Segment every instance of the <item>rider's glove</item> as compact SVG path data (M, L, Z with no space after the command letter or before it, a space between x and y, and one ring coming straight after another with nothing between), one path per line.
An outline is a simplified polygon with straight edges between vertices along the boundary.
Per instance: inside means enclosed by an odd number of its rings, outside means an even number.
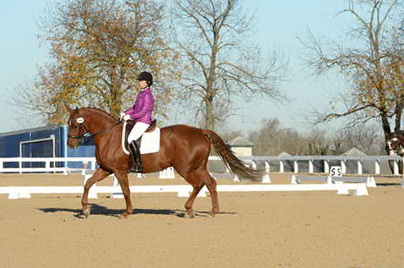
M127 115L123 112L121 112L119 117L119 121L122 121L124 116Z
M130 120L132 119L130 115L126 114L123 116L123 120L125 121Z

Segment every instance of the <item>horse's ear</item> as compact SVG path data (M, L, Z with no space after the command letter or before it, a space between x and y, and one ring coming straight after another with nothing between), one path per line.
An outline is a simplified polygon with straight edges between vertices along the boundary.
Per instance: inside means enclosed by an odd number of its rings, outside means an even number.
M72 109L66 105L65 108L65 109L70 115L73 111L73 109Z

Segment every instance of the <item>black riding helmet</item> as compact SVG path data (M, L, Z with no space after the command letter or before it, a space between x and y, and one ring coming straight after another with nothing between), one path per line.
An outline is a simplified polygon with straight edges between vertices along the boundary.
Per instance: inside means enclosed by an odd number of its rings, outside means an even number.
M147 81L149 86L151 86L153 83L153 77L151 73L147 72L142 72L138 75L137 80L140 81Z

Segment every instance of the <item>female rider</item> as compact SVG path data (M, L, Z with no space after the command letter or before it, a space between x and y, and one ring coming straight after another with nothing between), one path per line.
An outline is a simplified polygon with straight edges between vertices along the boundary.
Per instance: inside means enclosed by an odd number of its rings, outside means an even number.
M129 145L133 159L134 167L133 171L138 173L142 172L142 165L140 159L140 152L139 148L136 143L136 140L140 138L150 125L152 121L152 114L154 106L154 98L152 94L150 86L153 84L153 79L152 75L148 72L143 72L138 75L137 79L139 83L141 90L138 94L132 107L128 109L122 113L120 118L124 120L135 120L135 124L128 137Z

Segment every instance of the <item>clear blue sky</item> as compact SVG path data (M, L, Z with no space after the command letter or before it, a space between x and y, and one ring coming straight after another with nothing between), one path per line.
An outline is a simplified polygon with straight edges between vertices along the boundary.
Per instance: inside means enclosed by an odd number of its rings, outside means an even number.
M291 102L286 105L277 104L267 100L259 100L239 106L238 114L245 115L231 120L227 126L237 129L251 129L263 119L271 117L277 117L285 127L292 127L302 131L305 127L299 120L298 115L309 111L310 106L324 106L328 103L330 94L341 90L341 84L330 78L326 78L318 80L309 76L311 70L305 70L302 63L303 49L297 38L307 36L306 29L310 28L316 35L332 39L336 39L344 33L347 22L343 17L335 16L336 12L345 7L347 1L330 0L282 1L252 0L244 0L243 5L256 12L256 32L252 37L261 47L264 53L277 49L281 50L289 60L290 66L286 81L280 85L280 89L291 97ZM1 38L0 47L0 133L22 129L35 126L22 119L18 108L11 105L8 99L15 94L14 92L19 86L33 81L36 74L37 67L47 61L48 53L43 45L41 48L37 36L39 32L37 23L42 15L45 7L53 1L45 0L0 0L0 34Z

